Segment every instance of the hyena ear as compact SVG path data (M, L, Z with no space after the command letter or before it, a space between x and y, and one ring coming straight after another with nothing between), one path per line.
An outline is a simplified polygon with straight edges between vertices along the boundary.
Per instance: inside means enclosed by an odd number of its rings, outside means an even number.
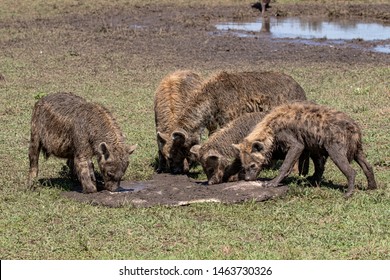
M252 143L252 151L251 151L252 153L261 152L264 148L264 147L263 143L259 142L260 141L256 141Z
M199 151L201 147L201 145L195 145L191 147L190 152L195 158L197 160L199 160Z
M137 147L137 144L133 145L131 145L126 147L126 152L127 150L128 155L130 155L134 152Z
M216 167L218 164L220 160L220 155L217 153L212 153L208 155L206 161L206 165L210 167Z
M186 139L188 138L188 136L186 132L182 131L174 131L172 134L172 138L174 143L177 144L184 144Z
M100 156L104 157L105 161L106 159L107 161L110 156L110 152L108 147L106 143L104 142L103 142L99 144L98 148L98 152L100 155Z

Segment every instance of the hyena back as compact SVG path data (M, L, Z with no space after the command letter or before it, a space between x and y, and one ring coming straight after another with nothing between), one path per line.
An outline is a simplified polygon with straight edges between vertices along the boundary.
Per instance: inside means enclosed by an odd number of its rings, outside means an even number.
M97 160L104 182L104 188L111 191L115 190L119 185L120 181L128 166L128 157L135 150L136 146L129 146L124 143L124 138L120 129L111 113L105 108L97 104L91 103L80 97L70 93L54 93L41 98L34 106L31 123L31 136L29 148L29 156L30 166L28 180L28 187L33 187L34 180L38 174L38 163L40 151L47 158L51 155L61 158L68 159L67 163L71 169L75 171L85 193L97 192L96 181L91 157L96 156Z

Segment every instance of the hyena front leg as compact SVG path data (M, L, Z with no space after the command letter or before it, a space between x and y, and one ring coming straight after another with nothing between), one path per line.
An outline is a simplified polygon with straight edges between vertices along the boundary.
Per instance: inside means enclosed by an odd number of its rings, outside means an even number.
M90 171L91 169L91 161L86 159L82 157L75 157L74 160L75 168L77 172L77 176L82 186L83 192L84 193L90 193L97 192L96 184L95 183L92 179L93 178Z
M161 151L158 151L158 166L156 171L158 172L156 173L162 173L166 171L167 169L167 161L163 155Z
M96 184L96 179L94 170L94 166L92 160L88 160L88 165L91 179L94 184Z
M39 139L33 132L31 134L31 138L29 148L29 162L30 168L29 166L28 184L28 188L30 189L34 189L34 179L37 177L38 173L38 164L41 147Z
M319 153L317 154L311 154L311 156L310 156L314 164L314 172L312 176L310 176L307 178L309 182L315 186L320 186L320 185L324 171L327 158L328 157Z
M67 159L67 162L66 163L70 171L70 174L73 179L74 177L77 178L77 172L75 168L74 161L73 157L72 159Z
M282 166L280 167L278 176L274 178L274 179L270 181L265 183L265 186L270 187L277 187L282 180L290 174L295 164L298 160L302 153L304 149L304 145L299 143L295 143L288 151L284 161L283 162Z

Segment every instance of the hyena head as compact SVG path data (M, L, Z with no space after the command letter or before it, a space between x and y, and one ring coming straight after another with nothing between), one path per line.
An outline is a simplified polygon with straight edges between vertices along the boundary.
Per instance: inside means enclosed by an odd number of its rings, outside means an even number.
M177 135L173 136L160 132L157 132L157 139L159 150L166 163L169 170L172 174L178 174L187 173L189 170L189 165L186 159L187 154L181 142L182 142L181 137Z
M226 166L225 161L222 155L218 152L214 150L210 150L202 153L200 145L194 145L190 150L191 154L200 162L205 173L208 179L208 185L218 184L223 182L224 172Z
M133 153L136 148L136 145L128 146L114 146L103 142L98 145L98 163L104 182L104 188L110 191L115 191L119 186L121 180L126 171L129 164L129 156Z
M167 161L171 174L181 174L189 172L189 163L187 160L190 154L189 152L191 147L199 143L199 138L195 135L190 135L183 130L175 130L171 135L170 139L166 141L163 149L166 156Z
M202 166L207 176L209 185L218 184L223 182L224 175L226 166L223 156L216 151L211 150L204 156L202 162L201 160Z
M166 163L169 170L172 174L179 174L188 172L189 168L187 161L185 160L186 156L185 150L182 143L181 137L165 134L167 133L157 132L157 139L159 150L161 154L164 158Z
M240 158L243 170L245 174L243 178L247 181L251 181L256 180L259 174L263 167L268 161L268 156L269 152L266 143L260 141L256 141L250 142L246 140L239 144L232 144L238 150L240 154Z

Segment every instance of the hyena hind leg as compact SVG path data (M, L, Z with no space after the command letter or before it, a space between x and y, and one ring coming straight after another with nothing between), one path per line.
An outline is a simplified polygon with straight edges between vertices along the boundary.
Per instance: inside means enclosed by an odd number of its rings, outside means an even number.
M34 186L35 180L38 175L39 168L38 167L39 157L41 149L41 147L38 139L37 139L32 134L29 148L29 155L28 153L29 159L29 169L28 180L27 185L28 189L35 189L36 186Z
M375 189L378 187L377 186L373 170L372 166L369 164L362 152L363 151L359 151L355 157L355 160L362 169L367 179L368 183L368 189Z
M299 158L298 165L298 172L300 176L307 176L309 171L309 165L310 153L306 151L304 151Z
M353 194L354 188L355 179L356 175L356 171L352 168L346 156L346 153L343 152L343 149L337 146L333 146L329 148L328 147L327 151L330 157L336 165L347 178L348 182L348 186L346 194L345 192L345 197L349 197Z
M328 157L320 154L311 154L310 156L314 164L314 171L313 175L312 175L307 178L310 182L312 184L316 186L319 186L321 182L322 178L325 168L326 161Z

